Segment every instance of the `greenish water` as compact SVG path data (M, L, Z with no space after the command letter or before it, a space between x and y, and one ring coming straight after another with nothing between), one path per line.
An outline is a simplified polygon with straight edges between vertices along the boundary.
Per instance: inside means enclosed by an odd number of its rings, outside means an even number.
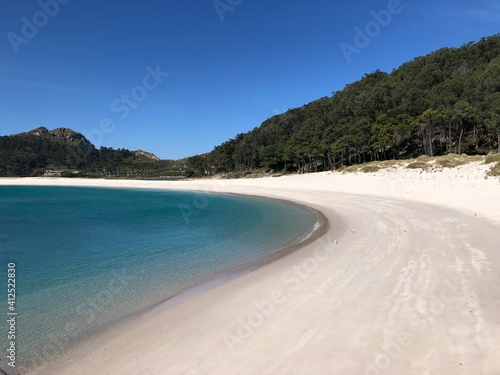
M15 263L16 274L16 372L6 365L6 354L1 361L1 369L9 373L18 373L62 354L69 349L91 338L102 330L150 308L180 292L229 270L266 258L312 231L319 220L314 212L303 207L269 199L228 195L146 190L58 187L30 187L0 186L0 250L2 285L7 285L8 263ZM7 353L9 326L5 319L0 331L2 353ZM7 290L5 286L2 292L5 317L8 311Z

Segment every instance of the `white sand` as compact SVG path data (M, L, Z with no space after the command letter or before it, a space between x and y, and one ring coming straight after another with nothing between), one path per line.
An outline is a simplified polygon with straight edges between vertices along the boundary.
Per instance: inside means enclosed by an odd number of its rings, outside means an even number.
M277 197L307 204L323 212L330 222L330 228L325 235L286 257L223 284L159 307L118 331L108 334L83 349L32 373L41 374L403 374L500 374L500 179L484 179L485 166L474 163L463 167L432 173L406 170L386 171L369 174L342 175L329 173L250 180L211 180L180 182L155 182L55 179L1 179L0 184L16 184L144 187L238 193Z

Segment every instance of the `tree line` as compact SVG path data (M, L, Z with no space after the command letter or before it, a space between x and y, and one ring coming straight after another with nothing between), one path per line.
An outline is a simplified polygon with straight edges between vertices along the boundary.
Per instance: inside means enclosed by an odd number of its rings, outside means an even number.
M259 126L217 146L207 154L193 156L185 160L155 160L130 150L102 147L98 150L80 134L64 128L49 131L42 127L27 133L0 137L0 176L35 176L43 174L46 168L78 170L81 176L131 176L154 177L179 175L200 176L222 173L243 173L257 170L307 173L332 169L341 165L349 165L378 160L409 158L424 155L435 156L451 153L484 154L493 149L500 149L500 33L456 48L445 48L406 63L388 74L378 70L347 86L342 90L266 120Z
M483 154L493 149L500 149L500 33L456 48L445 48L406 63L389 74L378 70L347 86L342 90L280 115L268 119L256 128L218 145L209 153L188 158L187 164L192 175L207 175L221 173L261 170L305 173L332 169L340 165L348 165L378 160L409 158L424 155L434 156L452 153Z
M43 175L46 169L63 170L65 176L72 176L74 172L79 172L75 175L82 177L149 177L172 176L178 174L178 168L174 168L175 162L167 160L155 160L148 157L126 149L115 149L108 147L97 149L80 134L67 129L82 139L77 142L72 142L51 136L40 136L39 129L26 133L0 137L0 177L26 177Z

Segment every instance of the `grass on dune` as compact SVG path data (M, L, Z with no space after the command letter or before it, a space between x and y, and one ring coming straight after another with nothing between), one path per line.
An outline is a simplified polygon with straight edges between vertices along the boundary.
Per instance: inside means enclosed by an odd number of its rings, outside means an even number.
M488 173L489 176L500 176L500 161L498 161L490 170Z
M415 161L408 164L407 168L412 169L416 169L420 168L426 170L434 167L443 168L455 168L459 166L468 164L474 162L482 161L484 158L479 155L471 156L463 154L462 155L454 154L447 154L447 155L435 157L423 156L418 157Z
M466 155L462 154L463 155L453 154L447 154L449 155L442 156L435 158L435 163L439 166L445 168L453 168L473 162L482 161L483 157L479 155L471 156Z
M500 162L500 154L493 154L495 155L490 155L486 157L485 162L485 164L488 164L496 162Z
M415 159L405 160L398 160L376 161L363 164L349 166L340 168L338 171L344 173L356 173L360 172L365 173L373 173L383 169L395 168L399 166L409 169L421 169L425 171L434 169L447 168L455 168L459 166L468 164L472 162L478 162L484 160L484 157L479 155L471 156L463 154L462 155L454 154L447 154L447 155L435 157L431 157L423 155ZM490 162L499 161L500 163L500 155L494 155L487 158L487 163L491 158Z
M362 164L354 165L347 167L343 167L338 171L345 173L361 172L364 173L373 173L378 171L382 169L395 168L401 161L391 160L385 161L375 161Z
M430 165L427 162L423 161L415 161L410 163L405 167L408 169L420 169L425 170L429 169Z

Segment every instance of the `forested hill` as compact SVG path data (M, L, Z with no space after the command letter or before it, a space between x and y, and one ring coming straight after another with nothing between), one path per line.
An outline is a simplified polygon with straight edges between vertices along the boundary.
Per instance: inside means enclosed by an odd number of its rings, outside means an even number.
M200 176L218 173L260 170L294 172L309 172L326 170L339 165L347 165L377 160L408 158L426 154L430 156L452 153L483 154L500 147L500 34L457 48L445 48L404 64L390 74L378 71L366 75L360 80L346 86L343 90L264 121L261 126L215 147L212 152L188 158L186 170L185 160L173 161L160 160L147 152L102 147L98 150L80 134L64 127L50 131L42 127L27 133L0 137L0 176L34 176L43 174L46 169L60 169L67 175L155 177L179 174Z
M121 177L146 177L173 176L180 170L174 161L161 160L154 155L142 150L132 151L125 149L116 149L104 147L97 149L81 134L67 128L60 128L49 131L46 127L40 127L31 131L9 136L0 136L0 177L10 177L39 176L44 174L47 169L56 170L55 174L68 177L75 176L98 177L106 176Z
M404 64L390 74L380 71L365 75L362 79L346 86L343 90L264 121L261 126L215 147L210 153L189 158L189 166L197 175L260 169L308 172L328 169L339 164L347 165L375 160L407 158L426 154L430 156L451 153L482 154L500 146L500 34L457 48L445 48Z

